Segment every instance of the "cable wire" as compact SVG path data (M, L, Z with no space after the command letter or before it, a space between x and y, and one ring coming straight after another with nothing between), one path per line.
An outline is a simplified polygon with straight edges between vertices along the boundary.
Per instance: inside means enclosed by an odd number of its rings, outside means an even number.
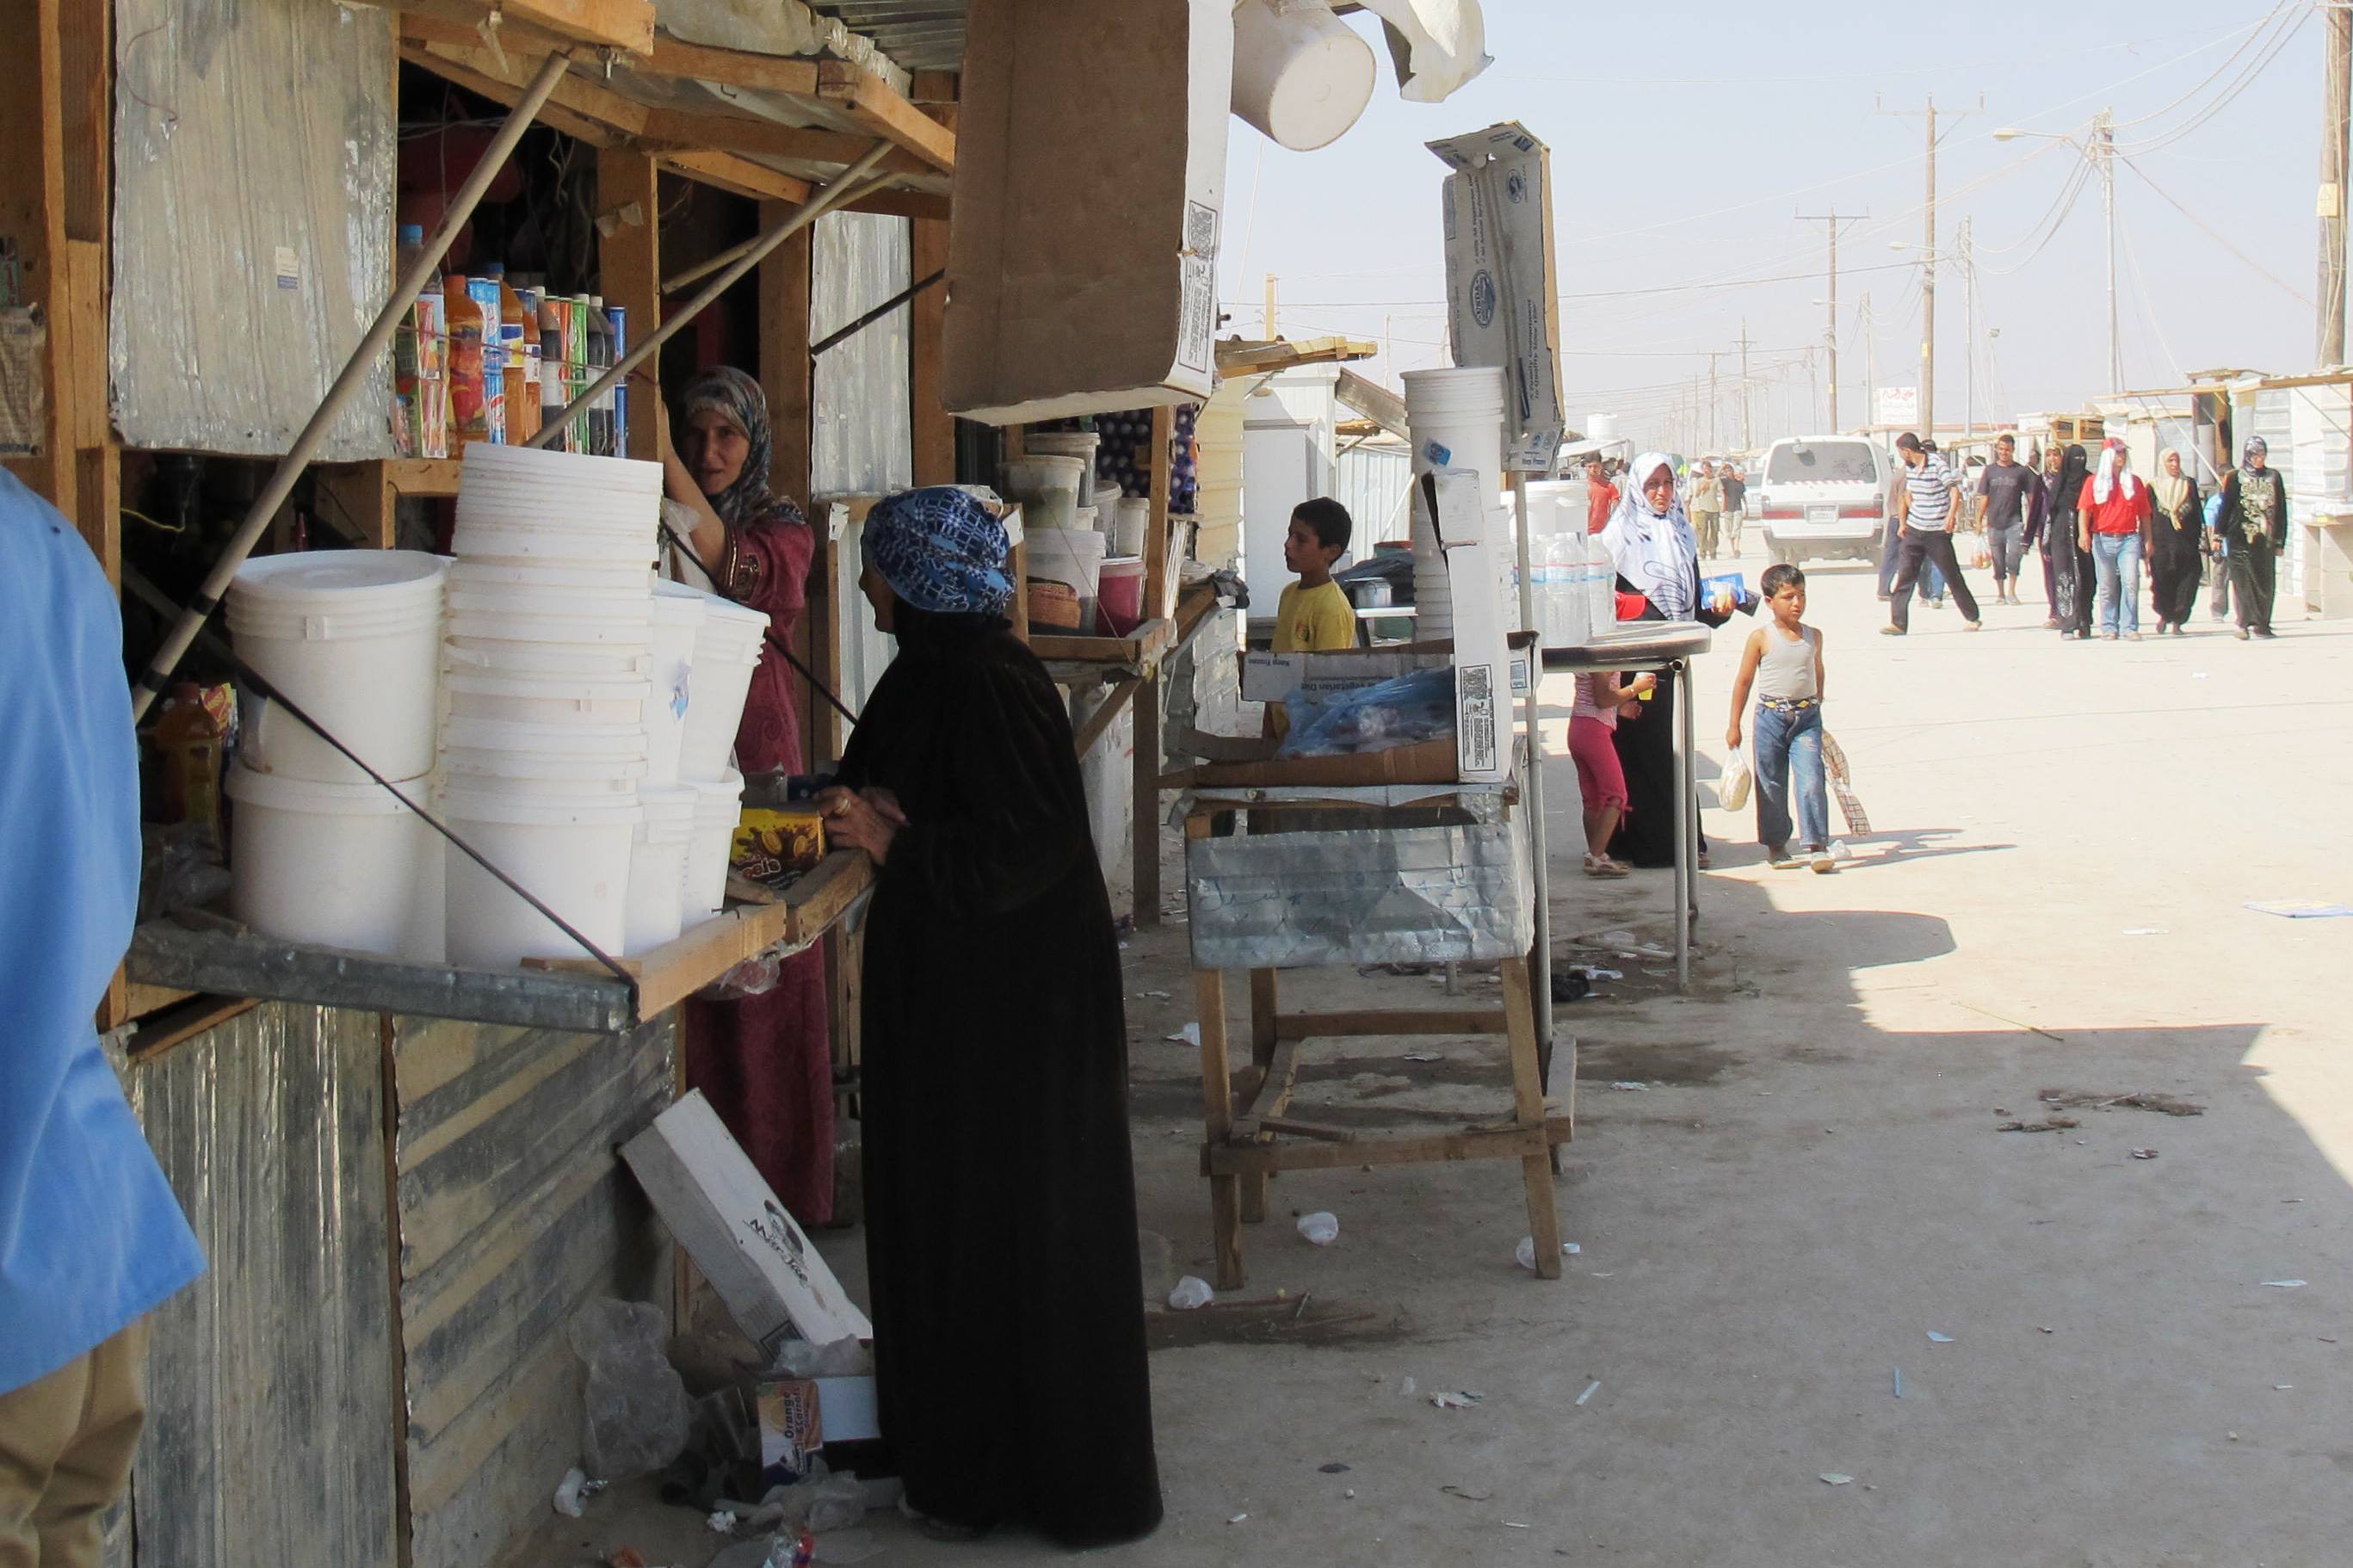
M2307 307L2316 308L2316 301L2262 266L2161 187L2132 159L2119 157L2121 161L2154 192L2210 237L2251 268Z

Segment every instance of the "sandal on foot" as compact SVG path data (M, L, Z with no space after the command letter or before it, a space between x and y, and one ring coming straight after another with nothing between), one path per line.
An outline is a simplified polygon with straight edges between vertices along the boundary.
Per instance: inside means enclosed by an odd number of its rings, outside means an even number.
M1630 874L1630 868L1622 863L1611 859L1605 856L1598 856L1588 853L1584 857L1583 867L1584 874L1597 879L1621 878Z

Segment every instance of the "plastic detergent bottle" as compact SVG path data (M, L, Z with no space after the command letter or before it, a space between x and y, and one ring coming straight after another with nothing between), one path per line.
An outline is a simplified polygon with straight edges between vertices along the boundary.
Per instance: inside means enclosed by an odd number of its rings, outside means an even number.
M464 274L446 274L443 289L449 349L448 365L451 433L456 446L490 439L487 419L488 391L485 380L485 316Z
M593 384L615 362L610 324L605 313L602 296L590 295L586 311L589 360L587 368L589 384ZM614 453L612 410L608 395L599 395L588 409L591 453L607 457Z
M151 732L159 761L163 815L167 821L201 824L216 851L222 844L220 795L225 733L195 682L175 683L171 701Z
M505 437L510 444L522 444L536 428L536 407L530 405L525 396L524 312L521 298L509 282L503 262L486 263L483 275L496 284L499 295Z
M566 339L565 324L571 302L564 298L542 294L539 304L542 357L540 395L543 425L557 416L568 401ZM562 449L571 449L568 437L555 444Z

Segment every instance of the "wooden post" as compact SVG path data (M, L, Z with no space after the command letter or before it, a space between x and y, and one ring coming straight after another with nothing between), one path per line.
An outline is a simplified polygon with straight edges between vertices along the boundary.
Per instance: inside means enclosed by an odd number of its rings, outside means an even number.
M7 0L0 14L0 32L19 40L20 70L15 90L0 98L0 143L12 151L0 163L0 244L13 248L19 292L0 302L37 312L44 340L33 363L10 372L30 371L42 402L35 455L7 459L9 469L79 526L113 576L119 569L105 542L115 519L99 520L95 531L78 503L81 422L75 374L87 361L76 349L76 332L88 325L73 294L75 267L69 252L67 152L68 122L87 131L87 115L73 113L69 105L64 38L69 12L75 24L77 61L105 60L103 50L92 57L87 46L93 16L102 41L104 8L79 0ZM111 121L95 154L102 166L111 141ZM100 341L95 363L102 372L106 355Z
M1163 761L1162 712L1162 668L1150 669L1136 699L1133 824L1134 921L1139 930L1160 924L1162 895L1159 852L1160 777ZM1169 519L1173 496L1174 410L1164 407L1154 409L1147 458L1148 489L1151 508L1145 540L1145 580L1141 611L1145 621L1162 617L1166 579L1178 569L1169 561Z
M956 483L955 419L942 404L942 360L947 289L944 283L919 293L912 302L910 343L913 481L918 487ZM949 223L920 218L912 221L911 281L924 279L946 267L949 254ZM923 111L952 131L957 127L957 77L950 73L923 72L917 73L913 92Z
M807 507L810 503L813 375L809 352L811 236L807 227L786 239L756 269L761 344L759 375L768 404L774 436L770 488ZM773 201L761 203L758 222L764 231L786 221L792 205Z
M599 258L600 289L608 308L624 308L632 343L660 324L659 219L659 179L655 158L628 146L606 146L597 150L597 205L600 226ZM655 373L648 384L630 386L627 456L650 461L658 457L657 419L664 416L662 402L654 389L659 376L658 357L649 366Z
M1201 1044L1200 1058L1206 1148L1224 1145L1232 1130L1232 1093L1228 1049L1224 973L1218 969L1199 969L1195 972L1197 1016ZM1246 1282L1240 1246L1240 1178L1231 1174L1209 1175L1216 1260L1216 1286L1221 1289L1238 1289ZM1197 814L1187 821L1187 838L1207 837L1210 826L1208 816Z
M1251 1058L1258 1084L1257 1103L1262 1106L1274 1104L1274 1089L1265 1082L1278 1047L1279 982L1277 970L1255 969L1250 972ZM1266 1216L1268 1172L1255 1171L1240 1178L1240 1218L1246 1224L1261 1224ZM1258 1142L1271 1144L1274 1135L1261 1131Z
M1514 1100L1514 1121L1523 1127L1544 1128L1547 1117L1536 1054L1535 1028L1528 963L1516 955L1500 963L1504 990L1508 1053ZM1559 1279L1562 1269L1558 1219L1549 1146L1523 1158L1524 1180L1536 1275L1544 1279Z

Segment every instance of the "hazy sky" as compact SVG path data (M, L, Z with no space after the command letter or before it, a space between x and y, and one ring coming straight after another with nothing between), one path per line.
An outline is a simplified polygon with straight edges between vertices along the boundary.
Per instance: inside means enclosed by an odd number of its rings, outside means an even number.
M2117 117L2118 310L2126 388L2179 385L2183 372L2227 365L2300 373L2315 361L2316 217L2325 25L2311 1L2001 7L2000 26L1969 19L1992 8L1669 0L1619 6L1574 0L1485 0L1491 68L1442 105L1402 102L1388 69L1365 119L1332 148L1293 154L1233 121L1220 284L1237 331L1257 334L1265 273L1279 277L1278 331L1293 337L1338 331L1395 345L1371 374L1446 363L1438 195L1444 170L1422 143L1514 118L1551 145L1569 423L1616 411L1637 437L1679 435L1715 351L1749 334L1756 441L1820 423L1826 329L1824 225L1796 221L1796 213L1870 214L1841 231L1838 295L1840 423L1855 424L1871 340L1883 386L1918 382L1924 124L1873 109L1975 110L1940 124L1936 328L1938 424L1959 421L1965 402L1963 289L1954 234L1972 219L1978 263L1978 418L2073 408L2107 388L2107 328L2100 184L2073 147L2045 140L1993 141L2003 126L2082 135L2103 107ZM1737 354L1718 357L1717 446L1738 441ZM2054 205L2079 182L2073 208L2059 222Z

